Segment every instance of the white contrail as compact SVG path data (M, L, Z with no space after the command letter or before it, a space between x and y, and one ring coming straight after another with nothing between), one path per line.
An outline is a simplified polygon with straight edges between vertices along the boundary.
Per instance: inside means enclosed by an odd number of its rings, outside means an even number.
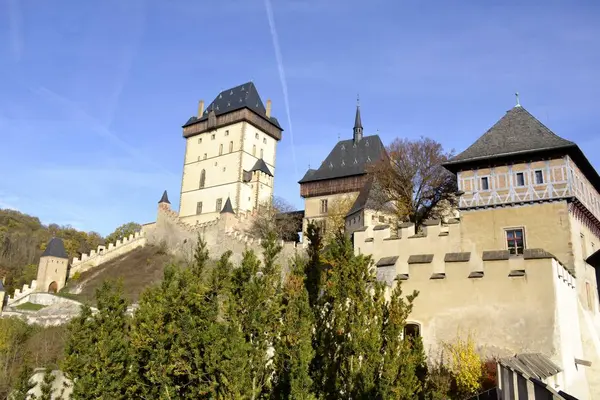
M296 158L292 123L291 118L287 84L278 37L275 24L271 2L270 0L264 0L274 48L279 75L282 87L290 135L295 174L298 176L298 172Z

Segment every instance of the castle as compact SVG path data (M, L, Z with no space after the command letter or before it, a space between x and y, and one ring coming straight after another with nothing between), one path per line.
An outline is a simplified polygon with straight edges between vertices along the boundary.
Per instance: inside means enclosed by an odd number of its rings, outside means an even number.
M481 353L503 357L520 353L535 353L557 366L557 370L542 378L554 390L563 390L580 399L590 399L600 391L600 306L598 289L600 276L600 176L577 145L553 133L518 103L468 148L448 162L444 167L456 175L459 191L458 208L439 220L426 220L418 233L411 223L397 224L391 213L373 206L369 200L373 184L367 166L388 156L378 135L364 135L359 105L356 109L352 138L339 141L318 169L309 169L298 183L305 202L303 230L310 221L324 225L332 204L344 200L351 206L344 216L346 230L352 235L355 252L372 256L378 279L392 287L400 283L405 293L419 291L407 330L422 337L426 349L434 352L441 341L453 339L458 329L474 331ZM147 244L162 244L185 257L191 255L199 233L206 240L212 255L232 249L234 260L239 260L244 249L251 248L260 253L260 240L247 234L253 218L273 195L277 146L284 132L277 119L271 115L271 102L263 103L253 82L222 91L206 108L201 100L196 114L182 126L186 146L178 212L172 209L166 190L159 201L156 221L145 225L139 233L72 261L69 270L60 241L51 242L39 266L38 279L8 299L13 304L31 293L61 290L69 274L98 266L105 261ZM501 385L516 391L526 386L516 375L500 375ZM282 260L302 251L306 243L283 242Z

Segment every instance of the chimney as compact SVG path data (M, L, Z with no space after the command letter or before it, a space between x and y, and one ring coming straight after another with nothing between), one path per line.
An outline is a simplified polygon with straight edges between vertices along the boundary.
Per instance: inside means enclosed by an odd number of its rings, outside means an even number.
M204 111L204 101L202 100L200 100L198 106L198 118L202 117L202 115Z
M270 99L268 101L267 99L266 110L266 115L269 119L271 116L271 111L272 103Z

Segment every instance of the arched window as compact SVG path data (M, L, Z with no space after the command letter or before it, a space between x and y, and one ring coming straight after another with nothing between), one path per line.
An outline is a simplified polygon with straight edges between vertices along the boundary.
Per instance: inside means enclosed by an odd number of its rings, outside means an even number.
M229 152L231 153L233 150L233 141L230 141L229 146Z
M256 145L253 145L252 155L255 156L256 156Z
M206 174L204 168L201 172L200 177L200 181L199 186L200 188L204 188L205 184L205 178Z
M404 338L409 338L412 340L418 337L420 337L420 325L416 323L406 323L405 327L404 328Z
M219 155L222 155L223 151L223 144L220 144L219 147Z
M263 149L260 149L260 158L262 159L264 154Z

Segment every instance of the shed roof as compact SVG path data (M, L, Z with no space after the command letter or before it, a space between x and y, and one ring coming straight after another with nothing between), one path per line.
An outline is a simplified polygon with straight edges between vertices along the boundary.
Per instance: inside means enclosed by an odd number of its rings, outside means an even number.
M563 370L542 353L527 353L525 354L518 354L514 356L501 359L500 363L508 367L525 374L531 377L543 380L549 377L553 376L562 371Z

